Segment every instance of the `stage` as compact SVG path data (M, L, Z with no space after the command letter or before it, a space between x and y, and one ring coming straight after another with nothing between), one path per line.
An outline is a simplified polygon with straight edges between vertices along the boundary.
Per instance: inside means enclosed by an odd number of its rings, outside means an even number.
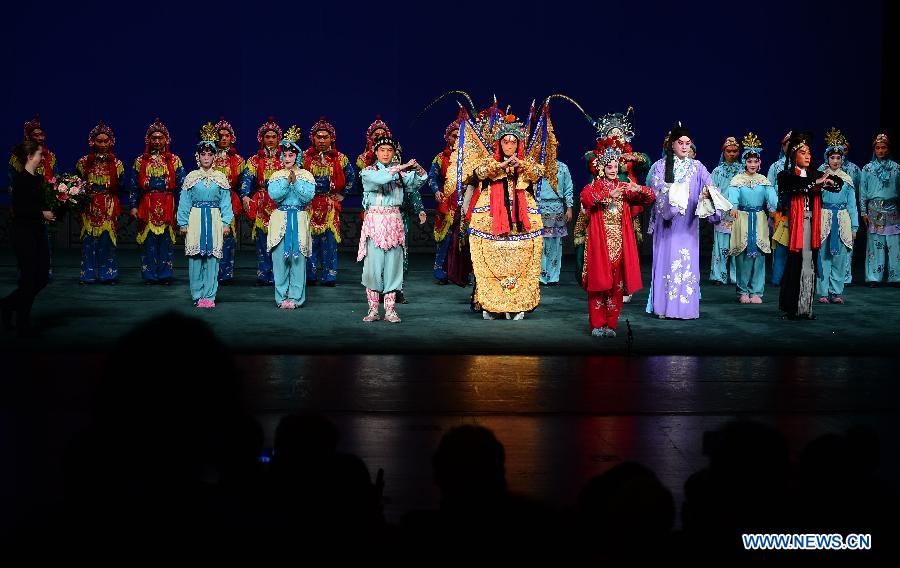
M816 321L782 321L777 306L778 287L767 287L763 305L740 305L732 286L718 286L702 281L701 319L691 321L661 320L645 313L648 289L640 290L622 312L618 338L591 338L587 320L586 294L574 280L575 257L565 256L559 287L542 287L541 305L523 321L485 321L469 309L470 288L435 285L431 271L432 255L413 252L403 288L411 303L397 306L402 323L361 322L366 312L365 293L359 281L362 267L351 254L340 254L338 287L309 287L304 308L292 311L276 309L272 287L255 287L255 259L251 251L241 251L236 258L235 283L220 287L215 310L194 309L188 293L186 258L176 250L175 281L169 286L145 286L139 277L137 249L119 250L120 280L119 285L78 285L79 250L65 249L53 252L54 279L37 299L33 316L41 337L33 343L18 344L10 333L0 349L69 349L79 351L104 351L135 324L171 310L203 319L234 352L278 354L480 354L569 355L581 354L798 356L805 355L860 355L880 357L895 354L897 333L894 320L884 315L900 308L900 289L888 287L871 289L859 283L847 288L845 305L815 305ZM14 260L9 249L0 250L0 292L13 288L15 277ZM642 257L643 281L649 283L650 258ZM708 265L701 265L701 274L708 277ZM629 323L634 338L628 345Z

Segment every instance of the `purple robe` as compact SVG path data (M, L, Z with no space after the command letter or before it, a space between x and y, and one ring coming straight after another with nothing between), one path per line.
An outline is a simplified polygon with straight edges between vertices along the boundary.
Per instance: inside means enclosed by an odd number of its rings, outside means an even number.
M699 230L701 219L695 214L700 196L705 186L714 186L707 168L700 162L692 159L686 174L682 180L689 184L689 196L687 206L683 215L676 206L669 203L669 194L661 191L668 185L664 181L665 159L655 163L648 177L648 183L657 195L651 222L653 238L652 284L647 308L647 312L668 318L685 319L697 319L699 315L699 284L700 280L699 259Z

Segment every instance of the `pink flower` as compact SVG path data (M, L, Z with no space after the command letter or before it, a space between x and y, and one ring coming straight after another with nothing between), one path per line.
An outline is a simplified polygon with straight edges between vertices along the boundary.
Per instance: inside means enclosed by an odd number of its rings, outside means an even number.
M68 195L64 193L60 193L58 196L58 200L61 202L66 202L68 199Z
M50 177L49 183L54 184L57 182L57 178L55 176L51 178Z
M58 185L57 190L60 192L64 193L68 190L68 186L66 185L67 184L62 182Z

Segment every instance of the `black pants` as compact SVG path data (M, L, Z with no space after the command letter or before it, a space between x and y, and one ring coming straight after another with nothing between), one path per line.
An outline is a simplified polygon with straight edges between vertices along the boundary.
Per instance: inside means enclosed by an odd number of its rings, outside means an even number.
M48 283L48 275L50 264L50 256L46 228L43 224L20 224L13 221L11 237L19 271L19 280L18 287L2 300L3 308L15 312L17 329L20 334L28 330L30 326L30 314L35 297Z

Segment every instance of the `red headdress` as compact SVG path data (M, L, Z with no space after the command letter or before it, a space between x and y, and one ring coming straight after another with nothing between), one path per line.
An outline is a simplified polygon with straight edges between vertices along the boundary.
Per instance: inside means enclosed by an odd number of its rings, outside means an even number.
M340 158L341 154L336 150L336 132L334 126L329 123L323 115L310 129L310 140L312 144L310 148L304 153L304 169L310 170L310 165L319 153L316 149L314 144L315 134L319 131L326 131L331 135L332 141L332 147L324 153L330 159L332 166L332 181L335 188L339 191L343 189L346 184L346 180Z
M23 139L27 140L30 139L32 132L37 129L41 129L42 130L39 113L37 113L31 120L24 123L23 128Z
M265 146L263 140L265 134L270 131L277 133L278 143L275 152L276 162L275 167L280 170L281 166L280 164L281 148L280 143L283 138L283 132L280 126L274 121L274 117L269 116L267 121L258 129L257 136L259 147L257 154L258 159L257 176L258 187L264 187L265 181L265 175L264 161L266 157Z
M96 160L96 156L93 144L95 138L101 134L107 135L110 140L110 149L106 159L107 174L110 181L109 188L115 190L118 186L118 173L116 165L116 158L113 150L116 140L112 129L101 119L94 128L90 131L88 143L90 150L84 165L85 174L93 167Z
M152 134L159 132L165 137L165 145L162 152L168 170L167 183L167 188L171 190L175 190L175 157L170 151L171 138L168 130L165 124L157 117L147 130L144 137L145 145L145 150L141 158L141 164L138 179L138 187L144 187L147 180L147 175L146 171L150 160L150 138Z

